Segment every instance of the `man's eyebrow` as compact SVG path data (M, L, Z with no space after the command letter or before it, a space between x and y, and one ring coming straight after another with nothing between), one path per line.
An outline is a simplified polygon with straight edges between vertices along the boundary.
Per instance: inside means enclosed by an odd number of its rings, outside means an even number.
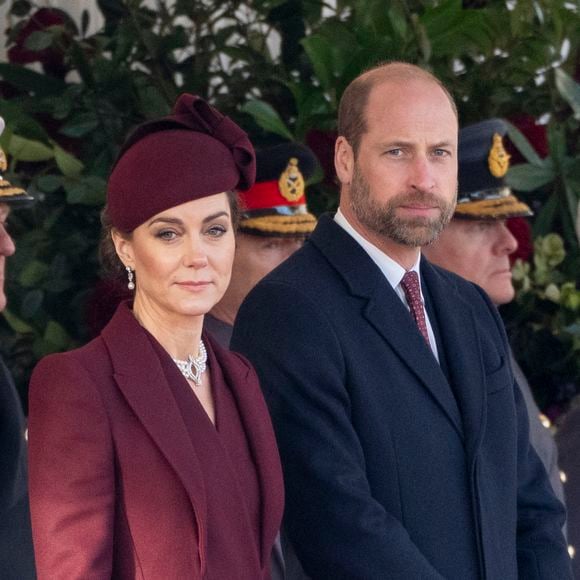
M452 141L442 141L433 145L433 148L455 148L456 146L454 142Z
M416 143L412 141L398 140L393 141L379 143L377 147L385 149L394 148L404 148L415 147ZM448 140L444 140L434 144L429 147L434 148L444 148L456 147L454 141Z

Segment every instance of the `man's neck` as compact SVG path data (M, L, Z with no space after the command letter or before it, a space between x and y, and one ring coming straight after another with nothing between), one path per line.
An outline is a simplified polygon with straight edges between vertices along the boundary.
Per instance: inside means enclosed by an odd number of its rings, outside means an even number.
M420 247L412 247L400 244L389 238L375 233L364 226L356 217L347 204L340 204L340 211L354 230L367 241L373 245L406 270L410 270L417 261L420 253Z

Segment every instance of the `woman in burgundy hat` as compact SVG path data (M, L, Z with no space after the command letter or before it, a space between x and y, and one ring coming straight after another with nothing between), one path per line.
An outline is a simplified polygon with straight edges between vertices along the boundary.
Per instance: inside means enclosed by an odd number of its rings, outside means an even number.
M269 578L269 558L283 510L283 483L273 432L255 372L245 359L223 349L202 332L204 315L219 301L228 285L234 253L235 199L231 191L251 187L255 174L254 152L245 132L197 96L181 95L171 116L141 125L126 142L109 179L103 255L113 257L135 297L121 304L101 335L81 349L44 358L36 368L31 382L29 428L31 513L39 579L165 579L252 580Z

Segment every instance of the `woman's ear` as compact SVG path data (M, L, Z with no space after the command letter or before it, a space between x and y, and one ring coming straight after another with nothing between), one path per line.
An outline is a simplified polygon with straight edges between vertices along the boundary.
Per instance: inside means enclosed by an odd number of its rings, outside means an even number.
M134 257L131 239L124 234L115 229L111 229L111 236L117 255L125 267L130 266L128 267L134 268Z

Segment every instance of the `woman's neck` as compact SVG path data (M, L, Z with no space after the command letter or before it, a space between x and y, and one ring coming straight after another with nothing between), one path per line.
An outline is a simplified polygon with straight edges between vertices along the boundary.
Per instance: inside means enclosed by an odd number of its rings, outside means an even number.
M190 354L197 358L203 325L203 315L195 316L168 315L168 313L152 306L144 304L136 298L133 307L133 314L137 320L147 331L151 333L172 358L185 360Z

